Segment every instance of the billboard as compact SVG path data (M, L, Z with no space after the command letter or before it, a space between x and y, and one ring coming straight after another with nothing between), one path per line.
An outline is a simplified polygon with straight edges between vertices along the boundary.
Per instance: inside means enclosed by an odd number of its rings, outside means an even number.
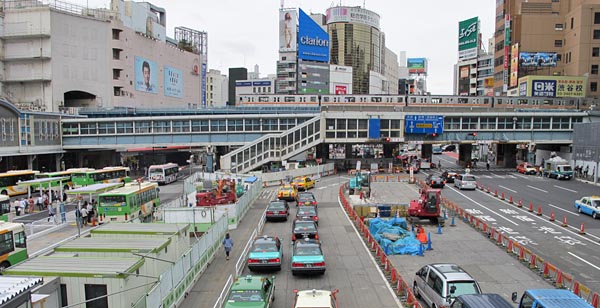
M359 23L367 25L375 28L379 30L380 28L380 17L378 14L360 7L333 7L326 10L326 24L335 23Z
M478 16L473 18L469 19L459 22L458 43L459 56L459 60L466 60L478 57L477 54L479 35L479 25Z
M426 71L426 59L424 58L408 58L407 61L407 65L409 73L425 73Z
M586 89L587 81L586 77L558 76L541 76L532 75L519 78L519 95L524 96L547 97L586 97Z
M299 20L298 59L323 62L329 63L329 36L327 32L308 15L301 9L299 11Z
M443 133L444 119L443 115L405 115L405 134L429 134L436 133L440 134Z
M520 52L519 57L519 65L522 67L553 67L557 66L557 52Z
M183 94L183 75L181 70L165 65L164 68L164 95L167 96L179 98L182 98Z
M297 14L295 10L281 10L279 16L280 23L279 28L279 51L284 52L292 52L296 51L297 47Z
M518 82L518 78L519 56L519 44L517 43L513 45L512 46L511 51L510 72L509 86L512 88L512 87L516 87Z
M346 85L335 85L334 87L335 95L344 95L348 94L348 86Z
M156 62L140 57L136 56L134 58L135 88L135 90L143 92L151 93L156 94L158 93L158 67Z
M207 65L204 61L201 65L201 102L203 109L207 107L206 83Z

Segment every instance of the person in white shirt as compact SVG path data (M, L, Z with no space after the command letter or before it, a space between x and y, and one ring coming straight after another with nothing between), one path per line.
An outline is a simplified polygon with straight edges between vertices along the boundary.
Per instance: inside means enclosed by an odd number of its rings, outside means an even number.
M86 207L82 207L81 209L82 225L85 226L87 225L87 220L88 212Z

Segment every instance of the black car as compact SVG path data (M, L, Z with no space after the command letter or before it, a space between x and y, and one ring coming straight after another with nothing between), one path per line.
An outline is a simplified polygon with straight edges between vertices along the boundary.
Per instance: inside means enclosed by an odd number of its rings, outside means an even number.
M446 182L441 176L430 174L426 179L426 184L432 188L444 188Z
M441 176L446 182L447 183L454 183L455 179L457 175L457 173L456 172L452 172L444 171Z
M456 151L456 145L452 144L451 144L444 146L442 149L443 152L452 152Z
M296 220L303 220L314 221L318 226L318 212L316 207L314 206L301 206L300 208L299 206L296 215Z
M292 241L296 241L296 240L305 238L316 239L318 240L319 238L317 227L317 224L313 221L295 220L293 224L292 231Z
M275 200L270 202L266 210L266 220L269 221L279 220L283 220L287 221L289 214L289 206L287 201L283 200Z
M297 198L296 206L297 205L308 205L318 207L318 203L315 197L312 193L313 192L299 192Z

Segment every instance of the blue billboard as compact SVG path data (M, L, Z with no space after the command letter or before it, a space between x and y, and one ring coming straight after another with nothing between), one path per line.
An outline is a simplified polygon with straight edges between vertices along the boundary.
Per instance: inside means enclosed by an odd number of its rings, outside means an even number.
M141 57L135 56L134 61L135 85L135 90L143 92L158 94L158 67L156 62L146 59Z
M557 81L555 80L532 80L532 87L531 96L538 97L556 97Z
M177 69L169 66L164 66L164 95L167 96L179 98L182 98L183 94L183 75L182 70Z
M405 115L405 134L431 134L435 133L439 134L443 133L443 129L444 119L442 115Z
M329 36L327 32L300 8L299 13L298 49L298 59L323 62L329 63Z
M519 65L522 67L549 67L549 66L553 67L557 66L557 61L558 57L556 52L519 52Z
M369 119L369 123L368 138L371 139L379 139L381 136L381 123L380 118L371 118Z

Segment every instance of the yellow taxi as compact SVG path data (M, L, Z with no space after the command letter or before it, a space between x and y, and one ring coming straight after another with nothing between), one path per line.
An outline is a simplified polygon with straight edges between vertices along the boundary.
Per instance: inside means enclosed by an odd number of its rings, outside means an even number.
M292 183L298 190L307 190L311 188L315 187L315 181L309 177L305 176L301 177L296 177Z
M290 201L294 201L297 199L298 191L294 185L284 185L279 188L279 189L277 193L278 199L283 200Z

